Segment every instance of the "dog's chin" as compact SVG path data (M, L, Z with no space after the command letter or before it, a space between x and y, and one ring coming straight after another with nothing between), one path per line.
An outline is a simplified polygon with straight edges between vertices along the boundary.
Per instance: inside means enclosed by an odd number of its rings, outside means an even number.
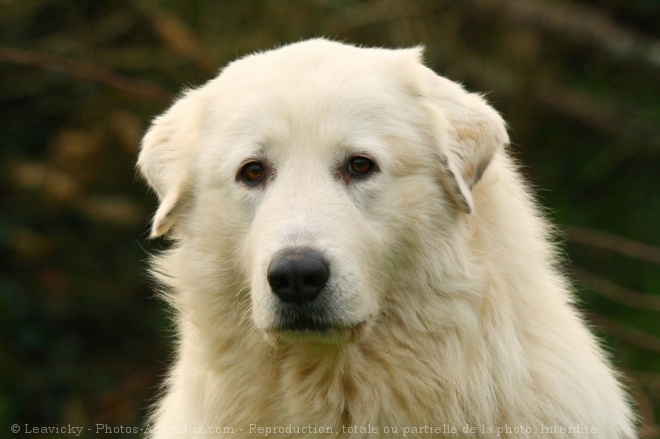
M337 345L357 342L364 338L370 327L368 319L357 323L336 326L324 325L317 325L308 328L284 327L273 328L265 331L266 340L271 344L275 346L286 344L290 345L301 344L316 344Z

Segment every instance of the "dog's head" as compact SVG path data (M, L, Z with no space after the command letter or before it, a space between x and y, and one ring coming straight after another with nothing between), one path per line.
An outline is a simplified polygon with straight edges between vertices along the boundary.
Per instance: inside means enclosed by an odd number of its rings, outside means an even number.
M450 243L454 225L475 208L471 193L496 151L508 141L501 117L480 98L421 65L421 49L392 50L360 48L317 39L246 57L229 65L216 79L186 94L155 121L144 139L138 166L161 200L151 228L154 237L166 234L172 227L189 276L203 291L217 291L219 296L249 294L250 302L237 300L231 306L251 307L251 317L257 329L286 340L342 340L357 336L388 312L387 306L403 295L413 302L419 281L438 275L430 259Z

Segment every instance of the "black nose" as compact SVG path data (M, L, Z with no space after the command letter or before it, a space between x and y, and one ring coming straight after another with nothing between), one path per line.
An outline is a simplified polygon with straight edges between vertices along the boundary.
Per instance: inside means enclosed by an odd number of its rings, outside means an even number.
M329 265L325 258L316 251L307 249L284 250L275 255L268 268L267 279L272 290L283 302L301 303L314 300L326 285L329 279Z

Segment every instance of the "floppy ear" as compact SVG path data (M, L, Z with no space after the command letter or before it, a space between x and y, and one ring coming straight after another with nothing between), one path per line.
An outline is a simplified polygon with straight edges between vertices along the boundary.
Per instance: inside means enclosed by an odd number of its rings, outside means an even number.
M191 186L193 162L196 154L196 147L198 142L199 106L193 91L187 93L164 113L156 118L142 140L141 149L137 164L140 171L148 183L155 191L159 199L160 204L154 216L150 237L153 238L165 235L174 224L189 197Z
M442 169L441 179L455 199L459 208L466 213L470 213L474 208L471 190L480 179L496 152L509 142L505 124L500 115L479 95L466 92L459 84L437 75L430 69L420 64L422 70L422 98L431 116L435 139L441 151L440 165Z

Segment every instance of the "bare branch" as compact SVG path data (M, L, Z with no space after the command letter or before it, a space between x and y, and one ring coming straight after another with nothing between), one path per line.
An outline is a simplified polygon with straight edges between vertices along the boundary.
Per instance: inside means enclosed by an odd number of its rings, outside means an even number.
M605 278L592 273L579 267L573 266L572 271L575 277L581 285L596 293L616 302L621 303L629 307L652 311L660 312L660 296L657 296L640 292L623 287Z
M609 251L640 260L660 265L660 248L628 239L609 233L586 228L571 226L566 227L568 240L577 244L584 245Z
M338 12L328 18L324 27L324 31L330 35L342 33L352 29L380 23L384 23L405 18L424 16L424 12L418 3L398 0L374 0L366 3L357 3L343 8Z
M642 387L638 376L628 374L627 381L630 381L629 388L636 403L640 422L640 427L639 438L652 438L657 437L658 430L658 426L655 418L653 401Z
M6 47L0 47L0 63L27 66L60 73L98 83L134 96L138 96L162 103L169 103L172 95L167 91L154 84L140 80L133 79L110 70L94 65L75 60L66 59L55 55Z
M557 83L552 84L546 84L538 87L536 92L539 100L559 112L570 116L580 121L595 130L609 132L621 132L625 127L621 122L622 118L605 103L577 91L569 89Z
M135 4L140 11L145 15L154 30L166 47L176 53L186 57L194 62L203 70L209 72L215 71L217 67L210 59L197 35L182 21L172 13L161 7L155 2L144 2L136 1Z
M604 331L613 337L638 348L655 353L660 353L660 338L631 327L621 324L601 315L593 314L589 314L587 317L594 325L603 328Z
M660 392L660 374L652 372L636 370L628 370L627 373L629 375L634 375L637 381L643 386L647 388L654 393Z
M613 19L596 8L565 2L506 0L474 0L475 9L484 12L499 15L510 21L528 25L536 26L556 34L567 36L573 40L588 43L599 47L621 61L636 60L656 69L660 68L660 41L640 34L616 23Z

